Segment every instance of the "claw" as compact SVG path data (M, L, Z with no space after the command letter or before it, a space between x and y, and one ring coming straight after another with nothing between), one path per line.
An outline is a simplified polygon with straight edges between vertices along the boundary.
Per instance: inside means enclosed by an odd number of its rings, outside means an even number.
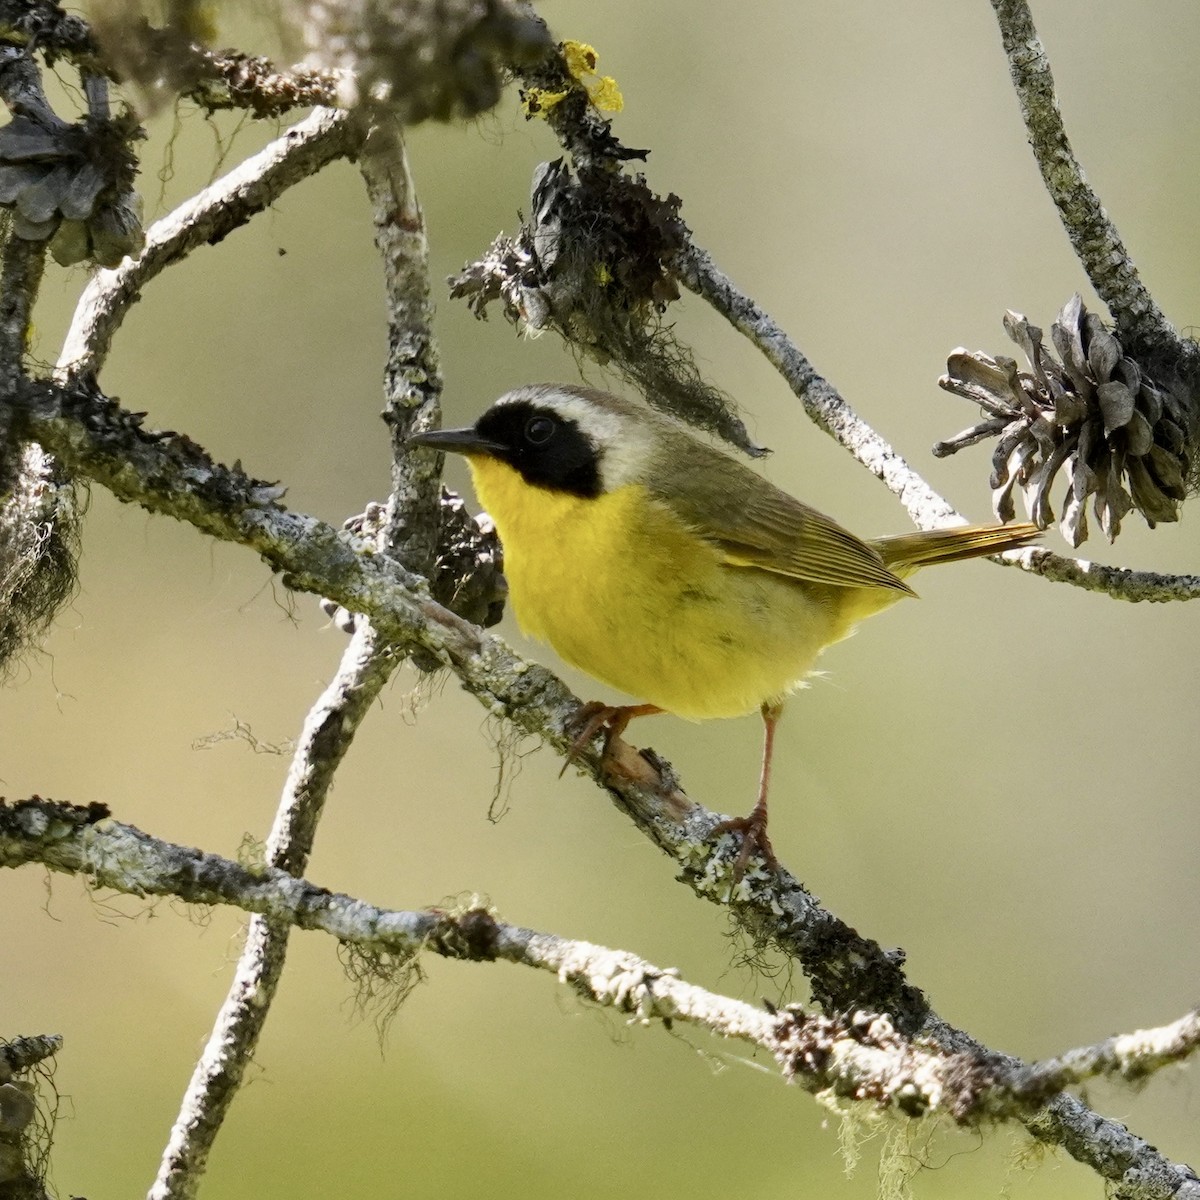
M623 706L612 706L599 702L587 702L580 707L567 722L566 731L575 734L560 773L560 779L570 764L578 758L601 729L604 733L601 755L602 768L608 759L613 742L619 738L630 721L637 717L657 714L664 710L650 704Z
M771 870L780 870L780 865L775 855L767 832L766 809L757 805L747 817L727 819L714 826L711 836L715 838L720 834L731 833L741 836L741 845L732 870L734 884L740 882L752 857L761 857Z

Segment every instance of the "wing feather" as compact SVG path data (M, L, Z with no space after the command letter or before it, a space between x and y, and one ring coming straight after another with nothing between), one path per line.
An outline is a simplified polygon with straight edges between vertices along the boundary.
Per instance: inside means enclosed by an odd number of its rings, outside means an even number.
M911 594L911 589L888 568L877 550L830 518L785 493L730 456L667 427L662 456L654 463L649 489L695 531L718 547L731 566L754 568L810 582L841 587L884 588Z

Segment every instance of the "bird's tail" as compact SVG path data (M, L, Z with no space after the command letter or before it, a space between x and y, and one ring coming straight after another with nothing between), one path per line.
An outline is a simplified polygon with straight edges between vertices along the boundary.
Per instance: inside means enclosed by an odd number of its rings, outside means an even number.
M1012 525L965 526L919 531L876 539L872 543L888 568L901 578L923 566L998 553L1023 546L1040 536L1041 531L1034 524L1010 524Z

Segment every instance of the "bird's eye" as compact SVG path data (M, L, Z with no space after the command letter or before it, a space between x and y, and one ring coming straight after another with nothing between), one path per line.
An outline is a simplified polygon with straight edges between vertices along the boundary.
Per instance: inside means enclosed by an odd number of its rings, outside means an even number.
M524 432L525 441L531 446L542 446L548 443L556 432L556 424L554 420L545 416L534 416L527 421Z

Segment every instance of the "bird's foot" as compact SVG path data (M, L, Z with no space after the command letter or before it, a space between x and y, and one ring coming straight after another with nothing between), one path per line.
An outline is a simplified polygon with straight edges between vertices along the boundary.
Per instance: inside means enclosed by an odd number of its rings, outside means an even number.
M712 829L712 838L728 832L741 836L741 845L733 866L733 883L740 882L752 857L760 857L771 870L779 870L780 866L767 835L766 813L757 807L747 817L725 819Z
M599 702L589 702L581 705L568 721L565 730L573 739L560 774L560 778L570 764L578 758L597 734L603 730L604 734L601 756L602 767L609 758L613 743L618 740L629 722L636 717L655 714L663 711L656 706L648 704L623 706L612 706Z

